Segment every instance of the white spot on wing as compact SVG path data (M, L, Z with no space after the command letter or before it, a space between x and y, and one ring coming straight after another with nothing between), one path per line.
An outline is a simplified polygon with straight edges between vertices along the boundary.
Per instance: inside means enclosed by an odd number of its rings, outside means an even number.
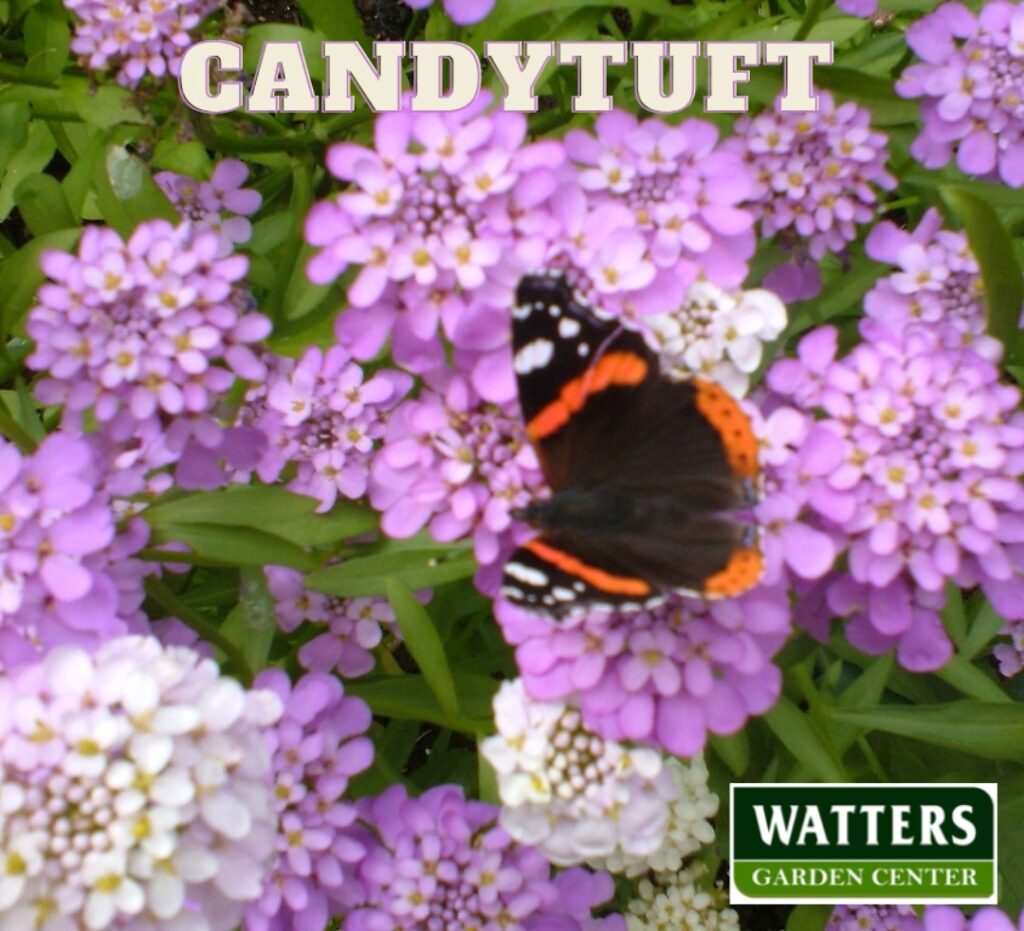
M558 328L559 335L564 338L570 338L576 336L580 331L581 327L578 321L569 317L565 317L559 321Z
M514 578L531 586L539 588L546 585L548 581L548 576L543 572L537 569L515 562L508 562L505 567L505 573Z
M590 350L590 346L585 343L580 343L577 349L578 355L582 357L589 355Z
M547 339L539 338L523 346L516 354L514 360L514 370L519 375L524 375L547 365L554 355L554 343Z

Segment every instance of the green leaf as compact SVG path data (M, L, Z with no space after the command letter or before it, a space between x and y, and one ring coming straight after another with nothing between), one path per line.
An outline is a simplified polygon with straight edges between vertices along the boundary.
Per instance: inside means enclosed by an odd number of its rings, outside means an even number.
M499 684L489 677L467 675L455 677L456 692L462 715L454 718L446 714L441 708L431 688L422 675L396 675L392 676L370 676L346 682L346 692L366 700L375 715L391 718L430 723L468 734L475 738L479 732L492 728L492 715L490 700L473 702L464 699L463 685L483 678L491 696Z
M313 80L323 82L325 73L325 63L320 49L325 35L300 26L283 23L263 23L246 30L243 47L243 61L246 72L255 74L260 61L262 52L266 42L299 42L310 76Z
M495 805L500 805L501 801L498 787L497 774L484 755L478 750L477 754L479 795L480 801Z
M981 701L1002 703L1013 702L994 680L962 656L954 655L944 666L935 673L939 678L966 696Z
M106 220L123 236L128 237L136 226L147 220L161 218L176 224L180 218L167 197L151 177L145 164L120 144L114 144L107 149L105 155L96 166L94 174L94 187L99 208Z
M476 562L471 550L464 548L448 553L437 549L407 550L351 559L339 565L317 570L306 577L307 586L317 591L342 597L361 597L386 594L388 580L396 578L412 590L431 587L471 576L476 571Z
M37 236L74 227L76 220L69 207L61 183L50 175L40 174L25 178L18 186L15 192L15 202L28 228Z
M879 730L992 760L1024 760L1024 705L965 700L956 702L922 706L881 706L858 710L829 710L829 716L836 721Z
M35 176L48 166L56 150L56 144L49 130L42 121L33 121L29 126L27 136L23 145L11 158L6 167L6 171L0 184L0 221L7 218L14 206L14 193L19 184L27 177Z
M1024 281L1009 235L995 210L988 204L961 186L943 185L939 188L942 198L963 224L972 250L978 262L985 289L985 300L988 312L988 332L1000 340L1006 348L1009 361L1018 361L1024 351L1018 328L1024 296Z
M996 209L1017 208L1024 208L1024 188L1011 188L1005 185L953 177L953 170L941 171L912 170L900 173L900 179L903 184L910 184L933 190L944 184L954 184L958 189L966 192L988 203Z
M396 579L389 579L386 584L386 594L395 612L399 628L406 647L416 661L422 675L429 685L443 711L450 717L458 716L458 704L452 674L441 638L434 623L426 609L415 598L407 586Z
M797 905L789 914L786 924L786 931L823 931L834 909L832 905Z
M777 738L796 759L810 770L822 782L848 782L849 778L830 747L825 742L815 729L809 717L803 713L788 699L783 696L763 718Z
M65 75L58 82L62 95L81 119L91 125L104 130L123 124L139 124L147 122L145 115L132 104L133 97L130 91L113 83L105 82L98 84L84 77Z
M231 611L220 628L222 635L238 646L253 672L257 673L266 667L271 647L278 628L274 600L268 589L265 575L261 568L245 567L241 571L239 602Z
M37 237L16 252L0 262L0 293L4 296L2 306L4 334L10 334L17 322L33 302L36 294L45 277L39 265L40 254L48 249L69 250L74 246L81 232L78 228L50 233Z
M894 653L890 652L873 661L841 694L836 704L840 708L855 708L876 704L880 702L894 665L895 659ZM837 723L830 734L840 756L850 747L863 732L863 728Z
M27 140L30 112L28 104L18 102L0 104L0 171L5 169L10 160L18 150L22 148Z
M955 645L959 648L966 635L966 616L962 589L952 583L946 583L946 603L941 612L944 627Z
M268 529L276 533L276 524L280 521L289 521L309 517L313 512L317 503L313 498L297 495L275 486L234 486L214 491L191 493L152 505L144 512L147 520L153 527L173 523L202 523Z
M710 734L710 744L714 751L726 764L734 775L739 777L746 771L750 763L750 747L749 738L745 730L741 730L729 736L723 736L714 734Z
M299 0L299 7L306 13L316 30L329 40L360 41L369 55L371 51L370 40L366 35L363 23L358 13L354 2L336 2L336 0Z
M26 75L47 80L56 79L67 64L70 57L70 30L67 11L59 0L40 0L27 15L24 26L25 48L27 63L25 71Z
M298 495L276 486L233 486L216 491L191 493L154 504L143 513L153 528L174 524L196 524L247 527L264 530L298 545L313 546L329 544L367 532L377 527L377 515L368 508L348 502L339 503L327 513L317 515L318 500L307 496Z
M161 140L155 147L151 164L154 169L176 172L191 177L199 179L207 177L212 163L208 152L203 144L197 141L182 142L175 138Z
M984 600L971 622L967 636L960 651L961 656L967 661L971 661L980 654L1003 629L1006 623L1005 619L1000 616L990 602Z
M273 534L251 528L237 528L196 524L166 524L154 530L152 543L156 544L177 541L187 545L209 565L232 566L255 566L280 565L308 571L319 565L319 560L295 544ZM168 557L167 562L173 562L173 557Z

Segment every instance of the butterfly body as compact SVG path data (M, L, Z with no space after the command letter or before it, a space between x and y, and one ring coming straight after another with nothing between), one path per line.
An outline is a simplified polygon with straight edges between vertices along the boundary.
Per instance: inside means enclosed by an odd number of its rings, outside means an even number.
M714 597L739 593L755 583L762 567L753 527L734 516L751 503L750 489L757 476L757 446L750 423L739 406L717 385L702 380L674 381L662 376L655 356L640 335L599 317L559 275L529 275L520 282L513 317L514 360L527 434L536 449L553 494L529 505L516 514L541 532L512 555L505 568L502 595L517 605L555 618L600 606L628 609L657 603L669 590Z

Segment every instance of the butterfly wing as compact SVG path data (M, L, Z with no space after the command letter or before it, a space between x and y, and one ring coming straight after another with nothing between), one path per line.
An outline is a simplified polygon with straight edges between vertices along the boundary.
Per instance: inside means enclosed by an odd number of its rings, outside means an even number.
M523 277L517 289L513 318L514 369L517 377L520 405L529 438L537 450L547 479L553 490L564 487L574 479L574 469L590 446L589 441L581 444L581 430L589 426L576 417L585 406L591 406L599 396L635 387L657 373L657 360L640 335L613 322L600 319L562 275L538 274Z
M538 449L545 473L554 491L569 488L629 504L629 513L581 532L573 529L549 530L517 551L507 565L502 593L516 604L559 617L580 606L650 604L668 588L713 597L737 594L755 584L763 567L753 528L720 515L749 504L749 485L758 477L757 440L742 407L719 386L703 379L673 382L661 376L656 358L639 334L598 319L559 277L529 276L519 286L514 339L522 408L531 440ZM579 326L560 325L566 319Z

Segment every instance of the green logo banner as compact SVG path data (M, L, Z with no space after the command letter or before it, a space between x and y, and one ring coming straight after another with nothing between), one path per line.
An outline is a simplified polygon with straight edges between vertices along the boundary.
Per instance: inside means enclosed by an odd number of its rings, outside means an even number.
M732 784L730 792L731 901L737 903L810 903L869 904L941 902L963 904L996 902L996 784L930 784Z

